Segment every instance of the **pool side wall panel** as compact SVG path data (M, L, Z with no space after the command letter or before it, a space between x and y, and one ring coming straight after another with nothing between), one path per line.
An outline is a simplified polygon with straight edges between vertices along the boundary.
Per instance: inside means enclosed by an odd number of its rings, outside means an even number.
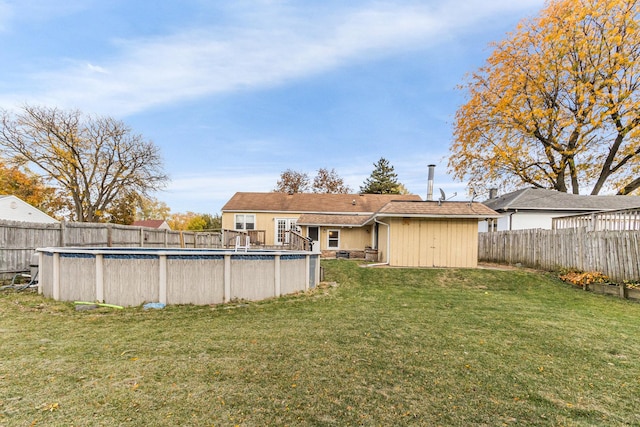
M281 295L291 294L300 291L305 291L306 286L301 288L301 283L306 284L306 256L293 256L283 255L281 258L281 286L280 284Z
M224 257L216 257L193 259L169 256L167 262L167 304L192 304L196 305L219 304L224 302Z
M38 276L38 291L48 298L53 298L53 291L52 287L53 275L53 259L54 255L51 253L40 253L40 257L38 269L39 269Z
M159 256L152 256L104 255L104 301L113 304L124 306L134 306L149 302L159 301Z
M275 256L262 256L258 258L248 256L242 256L232 257L231 262L231 289L230 300L241 300L258 301L276 296L275 289L274 264Z
M65 254L61 254L60 259L60 263L59 278L60 282L59 289L59 299L67 301L96 301L95 271L96 263L94 255L84 256L65 256Z

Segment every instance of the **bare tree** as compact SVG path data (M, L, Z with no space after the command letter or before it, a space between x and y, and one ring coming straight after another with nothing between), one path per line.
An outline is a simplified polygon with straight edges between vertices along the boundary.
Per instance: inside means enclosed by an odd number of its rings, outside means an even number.
M273 192L280 192L293 194L294 193L301 193L308 192L309 188L309 177L306 173L290 170L292 169L287 169L286 171L282 172L275 188Z
M48 107L35 107L26 105L17 113L3 111L1 115L0 148L14 163L31 163L37 166L48 179L56 183L67 197L72 201L73 219L83 222L98 222L115 200L123 200L126 194L135 193L145 195L164 186L168 178L164 171L158 147L138 134L134 134L130 128L122 122L109 117L96 117L85 115L77 110L66 111Z

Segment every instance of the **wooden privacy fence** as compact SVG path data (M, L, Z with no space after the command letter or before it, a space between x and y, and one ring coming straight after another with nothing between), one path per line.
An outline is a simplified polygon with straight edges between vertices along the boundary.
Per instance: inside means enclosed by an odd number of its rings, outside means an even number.
M222 243L219 232L188 232L156 229L146 227L99 223L73 223L65 222L50 224L45 224L0 220L0 278L7 278L18 272L28 271L31 257L35 249L39 247L141 247L158 248L162 247L171 248L220 248Z
M520 263L524 266L552 271L562 269L574 269L582 271L600 271L615 281L636 280L640 279L640 231L588 231L584 228L575 228L571 229L547 230L536 229L479 233L478 261L512 264Z

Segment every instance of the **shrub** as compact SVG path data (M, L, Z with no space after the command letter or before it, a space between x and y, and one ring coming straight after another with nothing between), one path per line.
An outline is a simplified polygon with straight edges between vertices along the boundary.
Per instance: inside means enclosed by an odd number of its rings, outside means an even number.
M570 271L560 276L560 279L566 282L573 284L577 286L583 287L590 284L597 283L609 283L610 281L609 277L605 275L601 272L593 271L584 272Z

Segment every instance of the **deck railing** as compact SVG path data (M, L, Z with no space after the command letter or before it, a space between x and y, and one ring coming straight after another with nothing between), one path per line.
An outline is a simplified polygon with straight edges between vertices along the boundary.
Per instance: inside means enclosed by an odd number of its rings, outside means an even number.
M264 230L230 230L224 229L222 231L223 237L222 241L225 248L231 248L235 247L237 235L243 238L245 236L249 236L251 246L263 249L301 250L306 251L311 251L311 241L296 231L290 230L285 231L286 236L282 239L285 243L274 245L266 245L265 237L266 231Z
M602 231L606 230L615 231L640 230L640 209L635 208L613 211L607 211L578 215L573 215L554 218L552 221L552 229L584 228L588 231Z
M249 236L251 246L258 246L262 247L265 246L265 230L231 230L225 229L222 230L223 238L223 246L226 248L234 247L236 242L236 236Z

